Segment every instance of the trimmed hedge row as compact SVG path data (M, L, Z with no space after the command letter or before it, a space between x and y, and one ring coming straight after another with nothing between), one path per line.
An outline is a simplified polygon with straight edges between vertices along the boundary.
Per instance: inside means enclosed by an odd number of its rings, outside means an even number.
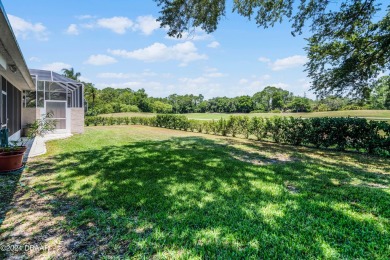
M308 119L288 117L276 117L268 118L240 116L231 116L227 119L211 120L213 121L192 120L183 115L163 114L151 117L88 117L84 120L86 125L120 125L125 124L144 125L210 134L226 136L230 135L234 137L238 135L248 138L252 136L259 140L269 140L278 143L284 143L298 146L300 145L313 146L319 148L327 148L331 147L340 150L353 149L362 152L390 157L390 126L387 122L374 121L370 121L360 118L331 118L327 117L319 118L308 118Z

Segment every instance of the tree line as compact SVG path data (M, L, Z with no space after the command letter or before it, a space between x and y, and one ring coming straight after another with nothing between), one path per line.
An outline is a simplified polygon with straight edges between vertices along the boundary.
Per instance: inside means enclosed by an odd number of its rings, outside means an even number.
M216 97L209 99L205 99L203 95L198 95L188 94L184 95L172 94L164 98L158 98L149 96L144 89L134 90L127 88L117 88L107 87L102 89L98 89L91 83L84 83L87 112L88 116L111 113L132 112L149 112L169 114L200 113L239 113L262 112L309 112L316 111L321 112L328 111L349 110L372 109L390 109L390 76L383 76L377 80L372 89L366 93L365 97L355 98L330 95L315 100L305 97L297 96L290 92L281 88L269 86L251 96L247 95L239 96L231 98L227 97ZM63 75L74 80L79 80L80 74L72 69L63 69Z
M134 90L127 88L113 88L109 87L101 89L97 89L90 83L85 83L85 97L87 104L87 115L94 115L111 113L130 112L145 112L181 114L186 113L239 113L262 112L303 112L372 109L390 109L390 76L385 76L380 79L376 85L366 98L362 98L356 99L331 95L315 100L305 97L297 96L290 92L281 88L269 86L251 96L247 95L232 97L216 97L209 99L205 99L203 95L198 95L188 94L184 95L172 94L164 98L158 98L149 96L144 89Z

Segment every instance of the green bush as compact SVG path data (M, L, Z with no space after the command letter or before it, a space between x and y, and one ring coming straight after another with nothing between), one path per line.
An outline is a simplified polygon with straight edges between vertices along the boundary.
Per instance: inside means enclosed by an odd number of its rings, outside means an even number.
M252 117L250 121L249 128L250 133L256 136L257 140L261 140L266 137L267 134L266 129L266 122L264 118L260 117Z
M284 134L283 130L285 130L284 123L284 119L283 117L275 116L268 119L266 125L267 132L271 135L272 140L277 143L280 143L283 139L283 134Z
M307 125L308 121L304 119L300 118L296 118L290 117L288 118L284 118L283 125L283 137L282 135L283 142L288 143L294 145L300 145L304 143L307 127Z
M227 128L226 130L234 137L238 134L240 129L239 120L239 116L230 116L227 122L226 123ZM220 121L223 120L222 118Z
M240 116L238 119L239 130L240 134L244 135L245 138L248 139L251 132L250 120L248 116Z
M223 136L227 136L229 130L228 121L224 120L226 119L221 118L221 119L217 121L217 133L215 134L219 134Z

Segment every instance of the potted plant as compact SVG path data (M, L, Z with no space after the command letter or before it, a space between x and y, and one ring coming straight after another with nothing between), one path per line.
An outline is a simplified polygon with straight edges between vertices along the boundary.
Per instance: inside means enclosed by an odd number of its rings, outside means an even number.
M8 129L1 129L1 137L0 160L0 172L14 171L22 167L23 156L27 149L26 145L28 141L34 139L37 135L42 136L47 133L55 129L56 121L54 120L46 120L51 118L52 114L49 113L41 119L36 120L31 124L29 124L29 133L27 138L16 141L12 141L11 144L8 141Z
M11 148L3 148L1 153L0 151L0 172L11 171L16 170L22 167L22 163L23 159L24 151L18 150L14 150Z
M32 140L37 136L43 136L48 133L54 130L56 126L56 120L52 120L53 114L54 113L50 112L43 116L42 119L35 120L33 123L27 124L26 123L25 129L27 129L26 133L25 138L21 138L17 141L10 142L13 144L13 148L17 150L20 150L25 152L27 149L27 143L31 140Z

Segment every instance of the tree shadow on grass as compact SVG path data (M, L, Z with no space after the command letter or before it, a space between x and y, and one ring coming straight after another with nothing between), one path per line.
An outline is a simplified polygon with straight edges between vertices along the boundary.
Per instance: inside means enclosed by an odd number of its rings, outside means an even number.
M370 174L357 174L362 170L348 164L341 167L324 159L314 159L296 151L297 161L287 162L273 158L273 163L258 165L241 160L233 155L255 156L248 151L200 137L182 137L161 141L142 141L123 146L111 146L96 150L60 154L43 161L30 165L31 174L37 176L34 187L52 198L51 215L55 217L62 216L63 244L72 255L91 257L114 255L118 256L175 258L179 257L224 258L381 258L389 255L389 242L390 195L386 189L353 184L375 182ZM389 177L382 175L381 185L389 185ZM52 228L48 224L44 231L37 232L31 240Z
M3 221L4 221L7 213L10 207L11 202L16 190L18 182L20 178L20 174L0 174L0 233L1 235ZM5 258L4 253L1 249L0 251L0 259L4 259Z

